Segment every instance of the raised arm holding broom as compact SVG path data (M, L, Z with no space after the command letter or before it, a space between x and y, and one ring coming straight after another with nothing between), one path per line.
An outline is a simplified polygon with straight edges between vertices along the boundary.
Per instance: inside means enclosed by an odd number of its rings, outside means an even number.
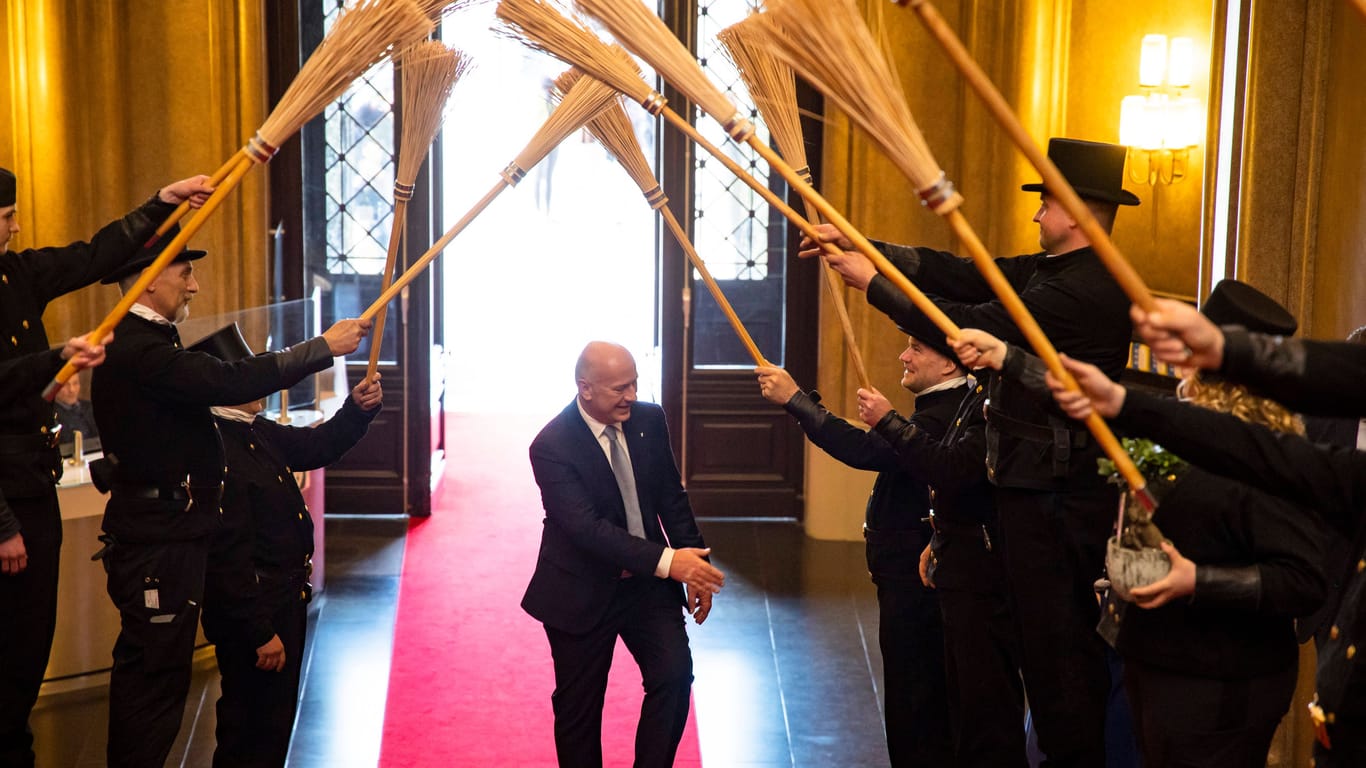
M961 199L948 184L918 130L892 71L852 1L844 0L771 0L763 17L781 34L767 37L775 52L864 128L893 163L918 186L927 205L946 219L972 254L972 264L925 248L888 250L919 285L941 297L941 307L965 327L980 327L1032 345L1052 368L1062 368L1051 339L1074 357L1089 358L1117 378L1128 355L1128 300L1090 247L1085 234L1041 184L1024 187L1044 194L1036 219L1045 253L993 261L958 209ZM1105 725L1111 682L1103 643L1095 631L1099 615L1091 583L1102 571L1118 496L1097 473L1098 441L1135 490L1146 485L1102 420L1088 420L1089 435L1036 399L1007 372L991 377L987 465L999 511L1003 554L1020 650L1020 664L1043 751L1058 764L1097 765L1106 761ZM1137 199L1122 189L1124 148L1112 145L1056 140L1050 152L1080 192L1111 216L1117 204L1137 204ZM865 264L859 268L871 281L869 300L887 312L894 297ZM897 319L916 323L909 307Z
M166 246L116 306L87 337L92 340L101 340L116 326L152 281L172 262L253 165L268 163L281 144L344 92L357 77L399 47L426 37L432 29L432 22L413 0L357 0L334 24L255 135L209 181L218 180L213 193L198 212ZM43 395L50 400L75 371L71 365L63 367Z

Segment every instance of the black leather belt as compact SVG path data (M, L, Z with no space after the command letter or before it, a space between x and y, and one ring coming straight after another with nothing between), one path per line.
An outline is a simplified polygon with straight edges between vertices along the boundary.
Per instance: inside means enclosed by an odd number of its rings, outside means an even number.
M125 498L174 501L189 501L191 497L189 489L182 485L166 487L151 485L116 484L111 488L112 495Z
M1036 424L1012 417L997 409L988 407L985 412L989 424L1004 434L1036 442L1047 443L1055 443L1058 430L1053 427ZM1089 433L1085 428L1077 429L1066 427L1060 431L1068 432L1067 443L1076 448L1085 448L1089 438Z
M56 427L45 433L22 434L18 435L12 434L0 435L0 454L19 454L56 447L59 441L60 427Z

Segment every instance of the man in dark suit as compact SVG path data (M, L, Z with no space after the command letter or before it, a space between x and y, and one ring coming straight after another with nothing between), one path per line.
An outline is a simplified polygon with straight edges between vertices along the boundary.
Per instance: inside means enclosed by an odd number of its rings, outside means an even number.
M673 458L663 412L657 405L636 402L637 373L633 358L623 346L595 341L584 348L575 369L578 397L544 427L530 446L530 459L546 513L537 566L521 603L525 611L544 624L551 649L556 683L552 698L558 764L578 768L602 765L601 732L602 709L615 641L620 636L641 668L645 694L635 742L635 766L671 766L686 723L692 678L692 661L680 605L701 625L725 576L710 563Z

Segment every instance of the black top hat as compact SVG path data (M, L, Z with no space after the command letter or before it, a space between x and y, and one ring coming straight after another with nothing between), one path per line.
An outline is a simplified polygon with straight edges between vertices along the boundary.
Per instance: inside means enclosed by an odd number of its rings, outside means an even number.
M1137 196L1123 188L1124 170L1127 148L1121 145L1062 138L1050 138L1047 155L1080 197L1123 205L1139 205L1141 200ZM1042 182L1022 185L1022 191L1045 192L1045 186Z
M1233 279L1225 279L1217 283L1200 308L1201 313L1218 325L1239 325L1255 332L1285 336L1294 335L1298 326L1297 320L1287 309L1270 297L1247 284Z
M17 197L17 180L15 175L8 169L0 168L0 207L6 207L15 205Z
M916 332L897 324L898 330L913 338L924 346L928 347L957 365L963 367L955 351L949 345L945 336L937 331L924 337Z
M179 231L177 226L162 236L150 247L143 247L136 256L104 277L100 282L105 285L118 283L126 277L138 274L152 264ZM178 254L172 263L182 263L199 259L208 254L202 250L185 249Z
M253 357L254 353L245 340L238 325L234 322L217 330L188 347L188 351L204 352L226 362L234 362Z

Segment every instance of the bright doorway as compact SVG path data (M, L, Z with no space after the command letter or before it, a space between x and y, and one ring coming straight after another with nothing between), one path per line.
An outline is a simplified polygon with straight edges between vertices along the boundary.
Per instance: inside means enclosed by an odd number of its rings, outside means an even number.
M633 351L640 372L640 399L660 401L660 372L657 325L656 218L636 186L603 148L583 130L567 139L515 187L505 190L446 250L444 257L444 334L448 355L445 409L449 412L555 412L574 396L573 366L583 345L594 338L619 342ZM488 30L494 23L493 4L479 4L447 20L442 39L472 57L475 66L456 87L442 136L444 225L451 226L500 179L498 174L523 148L550 113L549 84L566 66ZM653 125L641 109L627 106L647 156L653 156Z

